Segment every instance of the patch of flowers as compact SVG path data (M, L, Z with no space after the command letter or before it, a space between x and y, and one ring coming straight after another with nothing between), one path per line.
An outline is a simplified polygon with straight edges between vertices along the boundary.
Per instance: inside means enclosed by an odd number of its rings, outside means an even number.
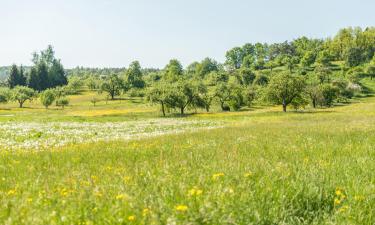
M39 150L54 147L58 147L70 144L104 141L123 140L129 140L190 131L198 129L208 129L220 127L218 122L198 120L162 119L148 119L150 120L118 122L0 122L0 149L4 150L27 149Z

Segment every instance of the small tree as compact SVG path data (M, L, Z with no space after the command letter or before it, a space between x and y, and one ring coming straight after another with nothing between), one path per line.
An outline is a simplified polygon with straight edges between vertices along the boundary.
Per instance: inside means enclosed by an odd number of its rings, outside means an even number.
M297 76L287 72L283 72L272 77L265 93L268 100L273 103L278 104L282 104L283 110L285 113L288 105L298 98L302 98L302 96L305 86L305 82L303 77Z
M10 90L7 88L0 88L0 103L5 103L9 101L10 97Z
M69 105L69 100L66 98L65 97L58 99L56 102L57 106L63 107L61 108L64 109L64 107Z
M98 99L96 97L92 97L92 99L90 101L93 105L95 108L97 101L98 103Z
M41 103L45 106L46 109L54 102L56 97L55 94L54 90L50 89L46 89L48 90L43 91L40 96Z
M101 90L108 93L110 96L112 101L113 99L114 101L115 96L119 95L124 86L123 84L123 80L118 77L118 76L114 74L112 75L111 75L102 83Z
M35 91L32 89L27 87L21 86L16 86L12 91L12 98L13 100L18 102L19 103L19 107L22 108L25 101L30 100L32 100L35 96Z
M163 115L164 116L166 115L165 110L166 112L166 107L171 104L170 103L171 95L170 97L171 92L167 84L161 81L161 82L156 83L151 87L147 90L146 95L147 100L151 103L156 104L160 104Z

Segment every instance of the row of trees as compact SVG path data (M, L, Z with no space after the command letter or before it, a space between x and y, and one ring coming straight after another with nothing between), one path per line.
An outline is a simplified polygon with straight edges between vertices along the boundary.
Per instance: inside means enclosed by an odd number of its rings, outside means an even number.
M63 108L68 105L69 105L69 101L66 97L65 93L64 88L59 87L52 89L48 89L44 91L39 93L28 87L22 86L17 86L12 89L8 88L0 88L0 103L5 103L9 101L14 101L18 103L20 108L23 108L25 101L31 101L39 97L41 104L47 108L55 102L56 106L60 106Z
M39 54L34 52L32 61L34 65L26 71L22 66L12 65L8 79L7 84L9 88L13 88L17 86L27 86L37 91L41 91L59 86L63 86L68 83L65 71L59 59L55 59L55 54L52 46L48 46L47 50L41 51Z

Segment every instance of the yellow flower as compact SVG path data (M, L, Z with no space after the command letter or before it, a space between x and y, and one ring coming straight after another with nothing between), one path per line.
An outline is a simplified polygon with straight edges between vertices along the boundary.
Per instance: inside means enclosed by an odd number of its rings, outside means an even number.
M215 180L217 180L219 178L224 176L224 173L215 173L217 174L213 174L212 178Z
M14 189L12 189L8 191L7 194L9 196L15 195L16 194L16 190Z
M128 183L130 181L131 177L130 176L127 176L123 177L123 179L124 183Z
M142 214L144 217L148 215L150 211L148 208L144 208L146 209L143 209Z
M252 172L248 172L244 174L245 179L246 178L252 176Z
M362 195L357 195L353 197L355 198L354 199L357 201L361 201L365 200L365 197Z
M188 207L185 205L178 205L174 208L178 211L180 212L184 212L187 211Z
M345 205L346 206L342 206L339 210L339 212L344 212L349 209L349 206Z
M188 195L191 196L198 196L202 194L203 192L204 191L196 187L193 187L192 189L188 191Z
M34 200L31 198L27 198L27 202L30 203Z
M341 203L340 199L336 198L334 200L334 205L339 205Z
M127 198L127 195L123 194L118 194L116 197L117 200L122 200Z
M135 221L136 217L133 215L132 215L128 217L128 221Z

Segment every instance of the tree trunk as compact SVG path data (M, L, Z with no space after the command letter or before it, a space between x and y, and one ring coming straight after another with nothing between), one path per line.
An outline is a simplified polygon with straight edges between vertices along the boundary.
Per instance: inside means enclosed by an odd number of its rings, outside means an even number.
M20 101L19 104L19 108L23 108L23 103L25 103Z
M181 107L180 110L182 116L184 113L184 107Z
M114 93L110 93L111 97L111 100L114 100Z
M285 100L284 98L282 104L283 108L283 112L286 112L287 105Z
M165 116L165 111L164 102L161 102L162 111L164 118Z
M206 108L206 112L209 112L210 108L209 106L204 107Z
M314 98L312 102L313 104L313 108L316 108L316 100Z

